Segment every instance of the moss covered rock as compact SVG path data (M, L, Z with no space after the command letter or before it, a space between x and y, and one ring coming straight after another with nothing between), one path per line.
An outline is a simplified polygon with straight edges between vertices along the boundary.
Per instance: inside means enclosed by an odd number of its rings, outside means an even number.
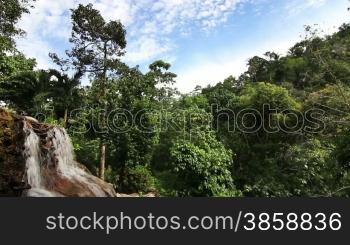
M24 138L23 127L23 121L21 117L14 114L6 109L0 108L0 196L17 196L21 194L21 190L25 184L24 182L25 166L25 160L22 153L23 149Z

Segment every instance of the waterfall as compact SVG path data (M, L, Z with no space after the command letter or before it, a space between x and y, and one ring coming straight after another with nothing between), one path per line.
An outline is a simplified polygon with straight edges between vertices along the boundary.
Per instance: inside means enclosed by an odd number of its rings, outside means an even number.
M89 196L102 197L115 195L113 188L101 180L87 172L84 168L75 161L73 146L69 137L64 128L55 127L47 128L46 137L40 138L27 122L24 122L25 143L24 144L24 156L26 160L26 182L31 188L23 193L24 196L37 197L53 197L69 195L70 196Z
M24 123L24 130L26 137L24 145L25 150L24 151L24 155L26 159L26 171L27 183L33 188L41 188L42 186L42 181L40 161L40 139L35 133L32 129L27 126L27 123Z
M41 162L42 164L41 155L40 142L40 138L28 124L28 123L24 121L24 125L23 130L25 134L24 151L24 156L26 160L26 180L27 184L32 188L24 192L24 196L39 197L51 197L60 196L57 194L49 191L45 189L43 182L42 169Z
M48 152L48 158L55 162L48 163L51 164L57 164L57 170L63 175L67 177L71 176L71 170L76 166L76 162L74 161L73 146L69 137L64 129L54 127L54 128L50 129L48 133L47 140L52 142L52 150Z
M53 147L53 151L49 151L49 159L56 159L54 164L57 164L57 170L60 175L65 178L69 179L73 179L78 182L83 184L96 196L105 196L104 192L99 185L90 180L90 175L85 171L79 167L77 163L74 159L73 146L69 137L65 129L55 127L50 130L48 134L48 138L52 141Z

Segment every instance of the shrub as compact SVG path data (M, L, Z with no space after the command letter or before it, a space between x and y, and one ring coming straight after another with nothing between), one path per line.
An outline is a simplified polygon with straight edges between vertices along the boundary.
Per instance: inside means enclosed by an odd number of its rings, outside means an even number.
M147 167L139 165L135 167L130 167L126 168L125 172L123 175L124 177L119 176L119 183L118 190L123 192L130 193L145 193L155 191L155 179L150 171Z
M171 149L172 165L172 171L177 174L178 179L180 180L176 188L179 195L184 196L233 196L237 195L233 182L230 169L232 168L232 152L224 147L222 143L217 140L213 132L210 131L206 132L198 132L198 133L193 141L189 141L181 140L176 142Z

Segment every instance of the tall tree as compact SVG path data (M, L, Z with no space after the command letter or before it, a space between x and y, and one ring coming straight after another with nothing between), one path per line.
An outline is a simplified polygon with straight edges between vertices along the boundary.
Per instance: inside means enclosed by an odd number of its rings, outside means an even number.
M69 110L76 106L77 100L79 100L80 80L82 76L82 72L78 70L73 76L69 76L56 70L50 70L49 73L56 77L56 79L52 81L52 90L56 96L55 95L53 99L55 110L58 115L63 115L59 112L63 112L64 123L64 127L67 126Z
M23 35L24 31L17 27L16 25L24 13L28 13L31 6L31 3L36 0L0 0L0 24L1 22L0 29L0 51L7 50L15 47L14 38L19 35Z
M21 71L28 71L32 70L36 64L35 59L28 59L16 49L15 37L22 36L25 32L16 26L21 17L24 13L28 13L31 7L31 3L36 0L0 0L0 67L0 81L3 81L15 73Z
M0 83L0 99L15 109L20 111L24 111L27 113L35 113L39 111L43 113L43 106L48 103L48 99L52 98L51 81L52 76L49 72L42 70L38 71L26 71L20 72L10 77L5 81Z
M73 27L70 41L73 45L72 49L66 52L68 59L64 60L58 58L57 54L51 54L52 59L61 66L72 67L90 75L95 83L98 83L99 90L99 95L94 97L102 112L106 110L106 94L107 86L110 76L117 73L120 66L121 66L120 57L124 55L124 50L126 46L126 31L120 21L106 21L98 10L94 9L92 4L84 5L80 4L77 8L72 10L72 19ZM106 146L103 133L100 133L100 156L99 177L104 179L106 151ZM101 121L103 127L106 122L105 112Z

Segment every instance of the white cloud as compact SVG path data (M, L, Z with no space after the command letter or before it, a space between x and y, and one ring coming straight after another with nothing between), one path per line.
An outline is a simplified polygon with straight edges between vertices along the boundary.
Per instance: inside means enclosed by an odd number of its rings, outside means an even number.
M126 27L128 36L127 54L123 60L134 65L141 63L149 63L156 59L161 58L171 62L177 60L176 51L178 44L176 38L185 38L195 31L201 30L206 32L227 22L232 13L243 14L247 10L243 7L245 3L251 3L253 8L259 13L268 12L267 6L272 2L278 0L54 0L37 0L31 14L24 17L20 23L21 27L28 32L27 39L19 39L19 47L26 55L37 58L39 68L48 68L51 64L48 54L50 52L57 52L62 54L62 48L67 46L71 30L70 17L70 9L75 7L80 3L84 4L91 3L102 12L103 16L109 20L119 18ZM178 86L182 92L190 92L197 84L204 86L210 83L215 83L231 75L238 75L244 71L247 59L255 55L261 54L268 50L274 50L278 52L283 52L293 44L298 37L287 37L266 41L237 56L225 57L213 61L211 56L199 63L189 65L186 70L179 71ZM331 0L285 0L285 9L291 16L299 14L303 11L312 7L319 7ZM327 23L337 24L339 19L336 13L329 13L330 18ZM233 49L226 52L235 53ZM205 50L202 51L205 57ZM276 11L284 11L280 9Z
M49 50L52 50L52 47L46 42L40 39L41 38L29 37L31 38L23 39L19 39L18 42L18 47L19 45L21 51L30 57L34 57L35 58L37 63L37 67L41 69L46 69L50 68L51 63L49 59L48 54Z
M198 85L204 87L210 84L213 85L223 80L231 75L235 75L237 76L246 69L245 60L243 57L239 57L235 58L225 59L215 62L205 62L192 67L191 69L179 74L177 78L177 87L182 93L186 93L190 92Z
M174 40L168 37L171 35L178 34L182 37L186 34L190 33L191 29L201 29L206 31L218 25L227 21L228 17L236 8L240 3L247 2L247 0L160 0L156 1L142 1L142 12L147 13L141 16L145 18L140 21L136 21L130 26L129 31L131 40L125 60L134 63L147 61L171 55L170 53L176 45ZM146 42L141 41L146 39Z
M226 22L228 15L234 11L237 5L248 0L245 0L142 0L135 1L131 0L61 0L57 1L45 0L38 0L31 14L24 17L19 25L28 33L26 40L19 40L19 48L24 51L27 55L35 57L40 57L39 65L46 68L50 63L49 58L43 54L45 48L46 52L59 52L63 45L67 47L71 29L69 9L76 7L80 3L85 4L92 3L103 15L107 20L116 19L120 19L127 29L128 35L128 47L125 61L133 63L145 62L158 58L171 55L170 52L175 45L175 41L167 37L177 32L181 34L190 32L189 27L207 30L216 26L221 23Z
M312 7L320 7L330 0L291 0L287 3L286 8L289 12L290 15L296 15L302 12L307 9L311 8Z
M210 84L214 85L219 82L232 75L237 77L244 72L248 68L246 66L248 59L256 55L262 56L266 51L272 51L282 55L286 54L293 45L304 37L303 24L309 24L311 25L315 23L315 19L311 18L312 19L304 18L298 28L300 32L298 33L294 31L281 31L270 37L266 36L264 40L257 41L254 46L246 47L239 54L235 54L241 49L239 48L232 47L225 50L228 55L222 54L218 54L217 57L210 57L202 58L203 62L198 63L193 66L179 72L179 75L177 79L177 86L181 92L186 93L191 92L198 85L204 87ZM317 17L318 27L322 30L324 30L324 34L330 34L335 32L341 24L348 20L348 13L344 7L344 11L340 12L332 11L324 13Z
M177 78L177 86L180 91L184 93L191 92L198 85L205 88L208 84L213 85L222 81L232 75L233 76L237 77L247 70L247 63L248 59L256 55L262 56L266 51L272 51L281 54L286 54L289 49L298 39L298 37L286 39L275 37L275 38L259 43L253 47L251 47L240 54L235 55L235 50L227 51L234 54L232 56L228 55L220 57L208 57L204 62L197 64L189 69L181 72Z
M171 50L172 50L171 42L164 40L159 39L152 36L143 35L145 36L143 36L131 43L127 49L127 56L123 59L129 62L136 63L140 61L149 60L154 57L156 56L163 55L167 52Z

